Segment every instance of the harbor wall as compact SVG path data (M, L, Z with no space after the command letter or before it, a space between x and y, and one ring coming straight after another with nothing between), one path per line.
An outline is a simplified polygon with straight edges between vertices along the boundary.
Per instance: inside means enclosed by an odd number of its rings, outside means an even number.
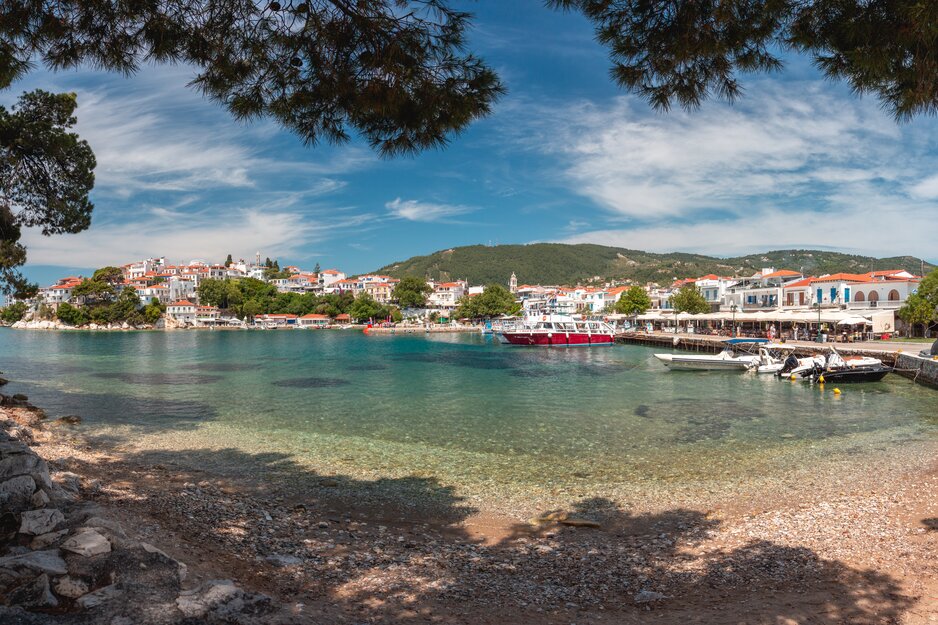
M690 351L717 353L725 348L726 337L711 337L696 335L631 333L631 332L617 334L616 342ZM815 355L819 353L829 353L828 346L833 345L843 355L867 356L879 359L888 366L895 366L900 352L893 350L880 350L852 347L848 344L816 344L803 342L787 342L795 347L794 352L799 357Z
M938 360L934 360L922 357L905 354L900 354L897 360L897 373L918 383L938 389Z

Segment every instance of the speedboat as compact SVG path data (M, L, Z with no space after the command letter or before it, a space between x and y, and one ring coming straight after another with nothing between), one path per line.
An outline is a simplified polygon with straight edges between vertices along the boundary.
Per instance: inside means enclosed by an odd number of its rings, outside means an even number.
M744 371L750 368L757 359L756 355L737 355L732 349L726 349L715 355L681 354L653 354L657 359L670 369L675 370L731 370Z
M787 358L795 348L794 346L778 343L769 343L760 345L756 359L751 366L751 370L759 374L778 374L784 367L787 361Z
M836 382L841 383L864 382L876 382L881 380L889 373L893 371L892 367L884 366L881 360L870 357L851 357L845 358L832 346L824 367L816 367L810 375L812 382Z
M731 339L723 342L728 346L717 354L689 354L685 353L677 354L660 353L653 355L669 369L676 370L727 370L744 371L752 367L758 356L750 353L738 354L736 350L738 346L766 343L766 339Z
M504 340L513 345L570 347L611 346L614 342L615 331L610 325L601 321L589 320L584 317L577 318L569 315L553 314L528 315L520 324L504 326L500 335Z

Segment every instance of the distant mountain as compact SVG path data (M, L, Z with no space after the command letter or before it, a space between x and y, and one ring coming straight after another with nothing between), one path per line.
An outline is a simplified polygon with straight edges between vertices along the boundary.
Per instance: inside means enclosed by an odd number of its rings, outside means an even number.
M512 272L516 274L519 284L572 285L604 282L610 280L630 280L637 283L655 282L669 285L674 278L697 277L711 273L725 276L750 275L764 267L798 270L815 275L840 272L863 273L871 270L904 269L916 274L922 271L922 260L911 256L879 258L815 250L781 250L733 258L718 258L699 254L681 253L660 254L592 244L575 244L538 243L526 245L470 246L458 247L412 258L383 267L377 273L400 277L414 275L436 280L466 279L472 284L507 283ZM930 271L935 265L925 262L925 272Z

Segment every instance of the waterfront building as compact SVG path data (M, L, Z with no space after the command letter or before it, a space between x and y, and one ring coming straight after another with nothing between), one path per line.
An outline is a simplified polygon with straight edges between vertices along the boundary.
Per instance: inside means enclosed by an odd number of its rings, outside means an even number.
M428 295L427 307L433 309L443 311L451 311L457 308L459 299L466 295L468 290L468 285L466 281L459 280L452 282L427 282L434 291Z
M220 310L215 306L200 306L202 305L196 307L196 314L195 325L200 326L212 326L219 325L221 322Z
M264 314L255 317L255 325L263 325L266 327L282 327L293 326L297 324L298 316L293 314Z
M774 309L779 308L784 300L784 287L804 279L803 273L790 270L776 270L772 268L764 268L761 272L747 278L741 278L734 285L727 287L722 309L731 309L734 305L740 310Z
M297 325L304 328L325 328L330 324L331 320L328 315L318 314L307 314L298 318Z
M195 323L197 308L195 304L187 300L182 300L171 303L167 307L167 315L179 324L188 324L190 325Z

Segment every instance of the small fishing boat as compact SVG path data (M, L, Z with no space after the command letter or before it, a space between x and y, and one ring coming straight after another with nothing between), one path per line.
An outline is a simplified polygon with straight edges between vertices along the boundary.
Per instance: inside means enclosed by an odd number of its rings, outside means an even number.
M662 353L653 355L669 369L676 370L719 370L744 371L751 368L758 359L758 355L750 353L740 354L736 352L740 347L767 343L766 339L731 339L723 342L728 346L717 355L703 354L668 354Z
M505 323L500 334L503 339L512 345L533 346L571 347L610 346L614 343L615 330L604 322L558 314L539 314L525 317L520 323L514 324Z

